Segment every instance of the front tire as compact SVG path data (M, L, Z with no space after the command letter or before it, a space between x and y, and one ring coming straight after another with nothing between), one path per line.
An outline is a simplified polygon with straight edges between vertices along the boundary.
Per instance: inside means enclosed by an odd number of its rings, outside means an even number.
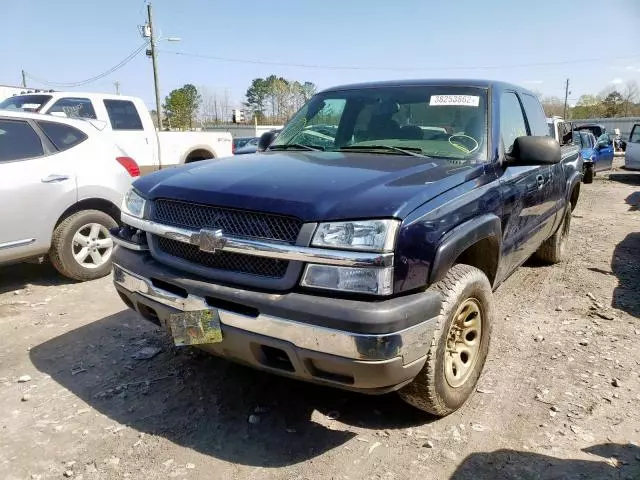
M445 278L431 287L442 295L442 303L436 327L424 367L411 383L400 390L399 395L404 401L421 410L440 417L446 416L460 408L473 392L483 368L488 353L493 317L493 296L490 283L486 275L480 270L469 265L457 264L450 269Z
M69 216L58 225L54 231L50 253L50 259L55 268L64 276L74 280L83 281L100 278L107 275L111 269L111 255L113 248L113 241L109 235L108 229L117 227L117 222L110 216L102 211L94 210L84 210Z

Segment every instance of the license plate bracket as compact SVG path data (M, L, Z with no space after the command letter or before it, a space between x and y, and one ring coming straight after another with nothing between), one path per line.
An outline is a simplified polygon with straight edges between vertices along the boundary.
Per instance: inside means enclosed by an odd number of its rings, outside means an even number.
M217 309L203 309L205 310L188 311L171 314L168 321L175 346L185 346L198 345L222 342L223 338L222 333L219 314Z

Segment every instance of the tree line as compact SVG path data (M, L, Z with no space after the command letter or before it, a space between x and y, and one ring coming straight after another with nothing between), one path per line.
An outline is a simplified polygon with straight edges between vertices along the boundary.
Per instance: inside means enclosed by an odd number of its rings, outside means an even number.
M317 88L313 82L290 80L272 75L266 78L257 78L253 80L245 95L246 99L245 105L251 116L262 122L266 120L277 124L286 122L299 108L316 93Z
M257 78L252 81L245 95L246 99L241 108L244 113L245 122L252 123L254 119L263 124L267 123L280 124L284 123L308 100L316 93L317 88L313 82L292 80L272 75L265 78ZM166 128L175 129L191 129L196 126L203 127L210 125L230 123L232 115L232 110L237 109L237 105L232 100L229 91L217 92L204 87L198 88L191 84L186 84L182 87L171 91L166 97L162 106L163 122Z
M573 107L567 107L567 119L574 119L603 118L617 117L640 116L640 90L636 81L631 81L621 87L609 87L596 95L590 94L581 95ZM545 96L537 92L547 116L564 116L564 100L556 96Z

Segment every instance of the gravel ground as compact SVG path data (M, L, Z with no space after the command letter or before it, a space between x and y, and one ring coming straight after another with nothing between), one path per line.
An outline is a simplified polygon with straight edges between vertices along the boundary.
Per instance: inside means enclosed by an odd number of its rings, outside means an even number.
M0 271L0 479L74 478L79 479L210 479L214 478L335 479L640 479L640 175L615 169L584 186L572 222L570 261L553 267L527 263L496 291L497 314L491 351L477 392L461 410L439 421L405 406L396 396L370 397L300 383L255 371L189 349L174 349L161 331L124 308L107 278L83 284L65 282L48 265L17 265Z

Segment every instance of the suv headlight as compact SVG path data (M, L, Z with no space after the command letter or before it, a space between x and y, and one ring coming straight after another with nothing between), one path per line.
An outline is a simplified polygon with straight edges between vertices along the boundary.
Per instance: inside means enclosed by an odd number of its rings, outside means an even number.
M377 252L392 251L400 222L396 220L372 220L339 222L321 223L313 237L312 245L316 247L343 249Z
M121 211L134 217L139 218L143 218L145 209L146 200L142 197L132 188L125 195L122 202Z

